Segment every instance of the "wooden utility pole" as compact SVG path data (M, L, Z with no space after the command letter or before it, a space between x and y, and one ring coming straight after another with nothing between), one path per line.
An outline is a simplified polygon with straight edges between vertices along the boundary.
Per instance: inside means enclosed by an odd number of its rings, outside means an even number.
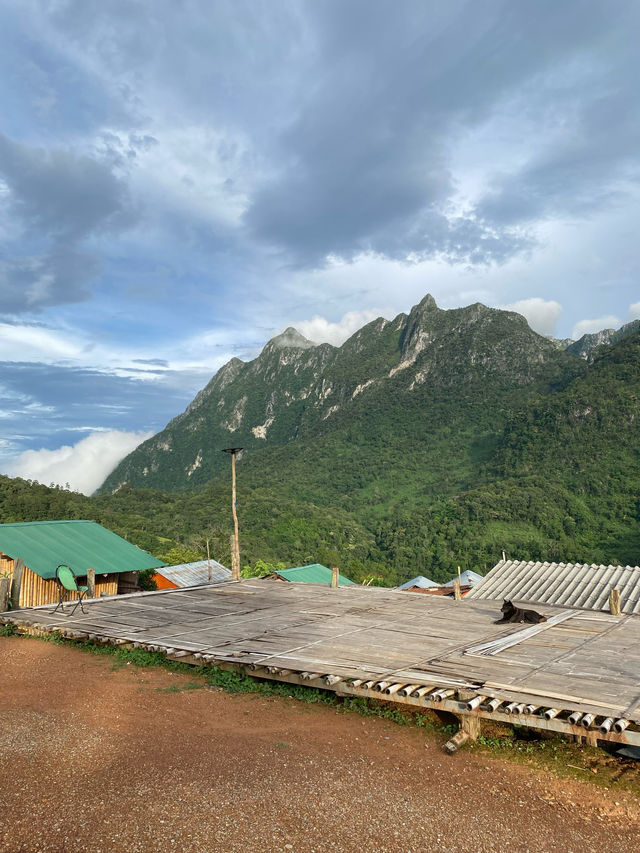
M207 537L206 542L207 555L208 577L208 582L211 583L212 581L212 569L210 559L210 553L209 540Z
M235 461L236 453L243 449L238 447L225 449L222 451L230 454L232 463L232 511L234 523L234 532L232 554L232 578L235 580L240 580L240 560L239 541L238 522L236 504L236 478Z

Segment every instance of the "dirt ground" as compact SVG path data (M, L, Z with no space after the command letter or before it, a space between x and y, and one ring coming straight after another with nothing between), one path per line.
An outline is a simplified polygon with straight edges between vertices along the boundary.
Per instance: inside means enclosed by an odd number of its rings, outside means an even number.
M449 758L440 750L445 737L382 720L280 698L230 694L214 689L185 689L194 679L158 668L114 667L113 659L33 639L0 637L0 852L117 851L366 851L561 851L567 853L639 850L640 801L630 793L603 790L503 760L462 751Z

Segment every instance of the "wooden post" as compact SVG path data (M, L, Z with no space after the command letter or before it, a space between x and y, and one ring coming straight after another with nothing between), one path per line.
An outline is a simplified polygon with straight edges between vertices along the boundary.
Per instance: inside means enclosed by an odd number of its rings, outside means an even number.
M619 589L611 588L610 592L609 603L610 611L612 615L617 616L621 616L620 593Z
M0 580L0 613L9 610L9 603L11 580L9 577L2 577Z
M455 579L453 584L454 598L456 600L461 600L462 597L461 593L461 589L460 578Z
M235 535L231 533L230 538L231 566L232 570L232 578L236 580L239 579L240 574L239 571L239 567L237 563L237 557L235 547Z
M207 555L208 575L208 582L211 583L212 579L212 569L210 559L210 555L209 540L207 537L206 542Z
M87 571L88 598L96 598L96 590L95 569L90 567Z
M232 537L231 551L232 561L232 576L233 580L240 580L240 554L239 543L238 522L236 504L236 478L235 461L236 453L244 448L238 447L224 449L223 452L231 454L232 468L232 511L234 523L234 533Z
M235 463L236 453L243 449L239 447L227 448L223 452L231 454L232 470L232 510L234 525L234 533L231 540L232 576L233 580L240 580L240 558L239 541L236 492L236 472Z
M25 562L19 558L14 561L13 574L11 588L11 595L12 609L19 609L20 605L20 598L23 575L25 567Z
M337 589L339 585L339 571L337 567L332 567L331 588Z

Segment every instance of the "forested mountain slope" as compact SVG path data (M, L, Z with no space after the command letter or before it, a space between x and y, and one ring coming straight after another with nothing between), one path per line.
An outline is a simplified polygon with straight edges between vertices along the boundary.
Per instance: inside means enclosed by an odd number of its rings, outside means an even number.
M550 342L534 333L520 315L476 305L448 311L440 310L429 295L407 315L401 314L391 323L380 318L361 329L340 348L311 344L291 329L268 343L258 358L246 364L235 358L221 369L183 414L129 455L108 478L100 491L114 491L124 485L179 490L198 488L229 466L219 450L232 445L246 448L238 467L253 485L259 485L260 471L280 480L289 476L319 503L360 501L387 504L394 493L417 497L460 490L474 482L479 464L488 455L508 416L533 395L560 387L586 368L582 361L556 349ZM397 475L405 467L420 475L421 486Z

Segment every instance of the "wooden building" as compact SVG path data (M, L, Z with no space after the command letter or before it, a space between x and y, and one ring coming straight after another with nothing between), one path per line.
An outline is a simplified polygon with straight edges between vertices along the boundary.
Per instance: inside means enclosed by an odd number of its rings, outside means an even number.
M231 571L215 560L210 559L188 563L162 567L153 577L158 589L176 589L230 581L232 577Z
M332 569L318 563L286 569L277 570L266 577L273 579L297 583L311 583L316 584L331 585L332 579ZM355 583L339 572L338 577L339 586L344 586L353 585Z
M13 608L34 606L58 602L58 586L55 578L57 566L63 563L69 565L77 576L79 585L87 585L87 572L91 569L95 574L95 597L129 592L135 587L138 571L162 567L164 563L95 522L74 520L0 524L0 578L9 579L11 604Z

